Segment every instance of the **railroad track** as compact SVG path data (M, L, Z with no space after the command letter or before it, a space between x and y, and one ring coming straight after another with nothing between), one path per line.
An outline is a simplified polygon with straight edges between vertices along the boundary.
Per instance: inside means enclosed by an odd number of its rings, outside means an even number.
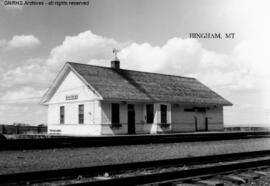
M62 148L66 148L70 147L74 148L79 147L95 147L106 146L129 145L164 143L186 142L199 141L207 141L228 140L237 139L260 138L266 138L270 137L270 131L266 131L262 132L227 132L193 133L171 134L145 135L134 135L112 136L88 137L63 137L57 138L35 139L29 139L7 140L0 140L0 150L16 150L39 149Z
M229 178L233 179L232 172L241 170L242 172L251 172L246 170L247 169L256 168L257 173L253 170L253 173L248 175L256 175L261 178L263 175L270 181L270 168L270 150L265 151L255 151L251 152L235 153L216 155L197 157L151 161L120 164L90 167L67 169L32 172L0 175L1 186L6 185L49 185L53 184L58 185L121 185L147 185L151 184L160 185L172 185L198 181L210 181L217 177L222 180L224 177L225 183ZM234 175L235 180L247 180L238 176L237 179ZM224 176L219 176L222 174L227 174Z

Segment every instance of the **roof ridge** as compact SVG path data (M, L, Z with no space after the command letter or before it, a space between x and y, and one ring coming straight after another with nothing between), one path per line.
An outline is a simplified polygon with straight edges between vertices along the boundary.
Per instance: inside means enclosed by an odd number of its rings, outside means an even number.
M154 72L148 72L136 70L124 69L118 69L124 71L129 71L141 73L152 74L156 75L160 75L174 77L189 79L192 79L196 80L196 78L192 77L181 76L177 75L173 75L160 73ZM72 63L74 64L83 65L96 67L101 68L111 69L114 70L110 67L102 66L87 64L83 63L73 62L67 61L66 63L72 64Z

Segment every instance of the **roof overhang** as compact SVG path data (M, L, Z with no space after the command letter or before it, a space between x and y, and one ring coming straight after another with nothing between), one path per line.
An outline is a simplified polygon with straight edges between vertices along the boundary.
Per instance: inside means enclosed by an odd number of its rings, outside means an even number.
M117 99L119 98L111 99L105 98L101 101L108 102L119 102L136 103L165 103L178 104L186 106L199 106L203 107L212 106L232 106L233 104L229 102L227 103L207 103L191 102L175 101L157 100L149 100L131 99Z

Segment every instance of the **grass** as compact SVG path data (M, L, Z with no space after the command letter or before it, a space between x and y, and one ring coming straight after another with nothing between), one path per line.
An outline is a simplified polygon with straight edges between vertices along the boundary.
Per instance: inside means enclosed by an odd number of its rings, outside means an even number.
M176 158L185 157L189 157L237 152L260 150L270 150L270 138L261 138L257 139L235 140L200 142L173 143L165 144L134 145L126 146L105 147L89 148L75 148L57 149L37 150L15 151L0 151L0 174L3 174L17 172L34 171L52 169L67 168L88 166L109 164L129 162Z

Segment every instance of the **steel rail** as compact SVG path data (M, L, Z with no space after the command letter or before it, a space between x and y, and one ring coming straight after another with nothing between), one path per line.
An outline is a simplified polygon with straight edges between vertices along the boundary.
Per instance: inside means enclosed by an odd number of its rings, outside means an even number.
M270 159L266 159L268 160L254 160L247 162L233 163L222 165L216 165L204 167L197 168L193 168L188 170L181 170L169 172L157 173L146 175L141 175L119 178L105 180L101 180L88 182L77 183L71 184L66 184L66 186L82 186L86 185L97 186L102 186L107 185L105 186L118 185L126 185L130 186L150 184L155 184L160 182L164 183L165 182L171 182L185 180L194 178L199 177L208 176L212 175L211 176L238 170L269 165L270 165Z
M7 140L0 140L0 150L16 150L39 149L64 148L91 147L110 146L129 145L147 144L168 143L173 143L201 141L207 141L228 140L237 139L260 138L270 138L270 131L266 131L264 132L234 132L196 133L169 134L147 135L133 135L111 136L87 137L63 137L57 138L35 139L29 139Z
M40 171L30 172L10 174L6 174L0 175L0 185L10 185L14 183L41 182L54 180L58 180L73 179L79 176L86 176L88 177L95 176L109 172L109 173L124 172L130 170L136 170L150 168L156 168L176 166L190 165L194 165L210 163L223 162L235 160L240 160L250 158L254 158L261 157L270 156L270 150L266 150L262 151L256 151L248 152L234 153L215 155L204 156L183 158L172 159L160 160L141 162L125 163L121 164L109 165L75 168L54 170Z

